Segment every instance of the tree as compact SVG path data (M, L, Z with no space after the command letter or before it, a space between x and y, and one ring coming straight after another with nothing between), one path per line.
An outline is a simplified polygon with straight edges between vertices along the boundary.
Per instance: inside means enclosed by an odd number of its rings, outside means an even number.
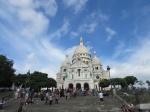
M106 79L102 79L101 81L100 79L99 86L102 88L104 88L109 86L110 85L110 81Z
M124 78L129 86L131 83L132 87L135 83L136 81L137 83L137 78L133 76L127 76Z
M26 84L26 81L28 77L28 75L26 74L19 74L17 75L16 75L11 78L13 82L15 85L16 86L18 87L19 86L23 85L23 88Z
M126 80L123 78L121 81L121 87L122 89L127 88L128 85Z
M150 81L147 80L146 82L150 88Z
M52 78L47 78L46 82L45 83L45 87L49 88L50 87L56 87L56 81Z
M13 60L7 59L4 55L0 55L0 87L11 87L13 82L12 83L11 77L15 75L15 73L14 75L15 69L13 67Z
M123 78L113 78L111 79L111 83L115 88L116 86L117 85L121 85L122 79Z
M138 83L141 87L142 89L142 87L144 84L145 83L141 80L140 80L136 82L138 82Z
M37 90L42 87L45 87L45 83L47 79L48 74L36 71L28 76L29 82L27 85L28 86L30 86L30 89L34 89Z

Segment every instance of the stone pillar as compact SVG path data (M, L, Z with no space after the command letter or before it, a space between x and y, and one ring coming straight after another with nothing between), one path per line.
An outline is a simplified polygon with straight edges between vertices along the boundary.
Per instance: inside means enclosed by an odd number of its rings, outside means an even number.
M113 93L114 98L116 95L116 89L114 87L112 91Z
M81 83L81 88L83 92L84 89L84 83Z

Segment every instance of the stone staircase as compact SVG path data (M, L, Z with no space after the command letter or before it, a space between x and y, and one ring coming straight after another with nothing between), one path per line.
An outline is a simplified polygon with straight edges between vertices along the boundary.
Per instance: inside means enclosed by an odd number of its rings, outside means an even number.
M75 98L71 98L67 100L64 98L60 98L59 103L60 104L55 104L54 98L52 105L45 105L45 101L41 101L40 99L36 98L34 100L34 104L32 105L25 106L26 112L122 112L122 110L120 108L120 101L118 99L111 97L105 97L104 100L104 106L101 106L100 103L98 96L83 96L79 97L79 96ZM19 105L20 100L12 100L11 103L6 104L3 110L0 110L0 112L15 112Z

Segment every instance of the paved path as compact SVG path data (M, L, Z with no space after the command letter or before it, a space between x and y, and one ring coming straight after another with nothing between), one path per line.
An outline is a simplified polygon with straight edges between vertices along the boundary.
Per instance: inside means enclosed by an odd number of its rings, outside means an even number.
M54 104L55 103L53 99L53 105L44 105L45 101L40 101L40 99L36 98L34 100L34 104L27 106L25 106L26 110L26 112L81 112L79 111L84 112L123 112L120 109L120 100L119 102L116 98L110 97L105 97L104 102L105 102L104 106L100 106L99 100L97 96L83 96L81 97L71 98L67 100L64 98L60 98L60 100L59 104ZM14 100L7 104L4 109L0 111L1 112L15 112L18 106L20 101L18 100Z

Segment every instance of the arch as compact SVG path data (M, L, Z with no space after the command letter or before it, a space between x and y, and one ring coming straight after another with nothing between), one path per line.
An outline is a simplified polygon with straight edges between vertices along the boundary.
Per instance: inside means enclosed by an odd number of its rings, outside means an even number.
M69 89L73 89L73 84L71 83L68 85Z
M89 90L89 84L88 83L84 83L84 90Z
M76 89L79 89L77 90L81 89L81 84L79 83L76 84Z

